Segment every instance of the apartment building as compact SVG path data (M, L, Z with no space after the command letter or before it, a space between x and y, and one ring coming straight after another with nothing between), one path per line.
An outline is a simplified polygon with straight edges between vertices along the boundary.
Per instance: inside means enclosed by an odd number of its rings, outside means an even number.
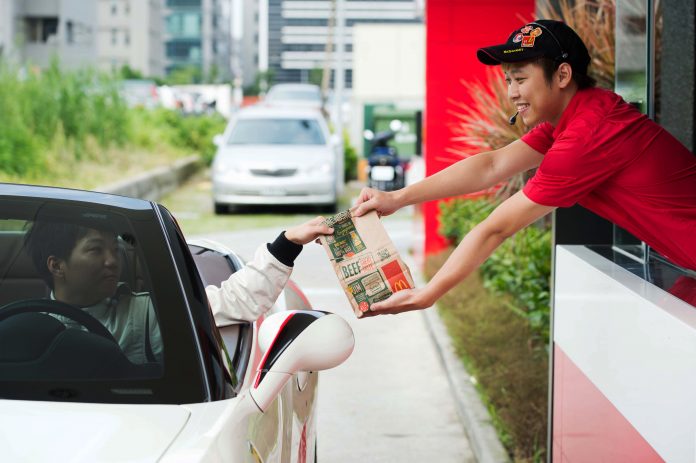
M336 55L331 48L327 57L326 45L333 30L331 25L335 12L335 0L260 0L260 10L267 13L267 18L259 18L259 36L265 40L259 40L259 55L260 69L267 63L268 68L274 75L274 82L304 82L308 81L311 70L323 68L328 57L330 68L335 68ZM419 0L341 0L345 23L343 41L345 47L344 59L345 81L347 87L352 87L352 29L355 24L370 23L395 24L423 23L423 2Z
M96 3L92 1L74 0L0 0L0 45L3 57L7 57L14 62L30 64L46 68L54 58L58 58L63 68L72 69L92 65L96 59L95 33L96 15Z
M97 0L97 22L98 26L97 41L98 66L104 70L117 70L125 66L141 73L145 76L162 77L165 71L164 40L164 0Z
M177 69L190 67L199 68L205 78L215 81L223 81L231 78L231 65L230 57L232 48L230 26L230 18L232 6L232 0L166 0L164 12L165 22L165 70L168 74Z

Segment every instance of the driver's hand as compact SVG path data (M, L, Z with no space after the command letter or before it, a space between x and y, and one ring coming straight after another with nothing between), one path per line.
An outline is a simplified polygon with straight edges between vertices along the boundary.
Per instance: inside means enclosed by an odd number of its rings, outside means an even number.
M333 228L328 227L324 222L324 217L319 216L303 224L290 228L285 231L285 236L288 240L298 244L303 245L316 240L321 235L328 235L333 234Z
M372 210L376 210L379 216L387 216L393 213L400 208L400 205L396 199L395 192L386 192L370 188L363 188L356 203L356 207L353 211L353 215L357 217L361 216Z

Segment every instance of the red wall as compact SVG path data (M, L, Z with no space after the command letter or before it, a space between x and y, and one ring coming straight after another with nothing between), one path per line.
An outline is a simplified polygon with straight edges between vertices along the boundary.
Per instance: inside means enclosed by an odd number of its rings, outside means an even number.
M450 113L457 110L452 101L471 102L462 85L461 80L486 80L485 66L476 59L476 50L481 47L505 42L512 30L533 18L534 0L426 0L426 100L424 128L426 175L431 175L448 166L460 158L445 151L452 137L452 128L457 119ZM438 209L435 201L424 204L425 254L441 250L446 244L438 233Z

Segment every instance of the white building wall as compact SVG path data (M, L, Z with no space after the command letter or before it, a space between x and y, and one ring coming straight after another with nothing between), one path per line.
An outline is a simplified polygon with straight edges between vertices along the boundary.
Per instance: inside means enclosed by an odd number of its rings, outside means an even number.
M0 56L3 59L11 58L14 54L14 50L16 37L16 5L17 0L0 0Z
M368 103L392 103L398 108L418 110L424 108L425 88L425 26L421 24L356 24L353 28L353 82L350 133L351 143L360 149L363 145L362 141L364 124L363 111L364 105Z
M99 67L105 70L116 70L126 65L146 76L164 76L163 21L162 14L163 0L136 1L132 0L98 0L98 29L97 48Z
M18 41L22 61L44 67L48 66L54 57L59 57L62 68L71 69L93 65L96 58L95 30L96 18L96 3L92 1L86 2L82 0L26 0L16 4L17 21L16 26L20 37ZM57 18L58 22L57 32L44 41L30 42L24 34L24 28L27 18Z
M355 98L384 100L403 99L423 99L425 92L425 27L421 24L382 25L378 24L356 24L353 28L353 94Z

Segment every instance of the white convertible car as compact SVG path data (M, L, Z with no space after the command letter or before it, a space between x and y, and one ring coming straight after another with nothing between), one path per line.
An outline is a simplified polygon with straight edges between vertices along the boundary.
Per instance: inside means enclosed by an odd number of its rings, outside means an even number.
M317 371L337 366L352 353L354 338L348 323L335 314L312 310L300 290L290 283L275 308L263 320L217 328L203 290L206 284L219 284L242 265L230 251L210 242L186 242L170 212L154 202L84 191L2 184L0 190L0 459L4 462L316 462L316 421ZM48 270L34 263L45 260L36 249L60 244L60 236L84 229L99 230L114 236L112 252L119 255L119 275L85 271L82 277L92 282L83 289L87 292L101 285L114 285L116 292L104 302L104 309L119 307L106 323L76 306L57 301L47 281L66 270L49 258ZM39 240L27 238L28 231L38 222L51 224L58 231ZM128 342L128 335L142 346L140 356ZM119 339L114 338L114 325L121 323ZM86 253L99 251L87 247Z

